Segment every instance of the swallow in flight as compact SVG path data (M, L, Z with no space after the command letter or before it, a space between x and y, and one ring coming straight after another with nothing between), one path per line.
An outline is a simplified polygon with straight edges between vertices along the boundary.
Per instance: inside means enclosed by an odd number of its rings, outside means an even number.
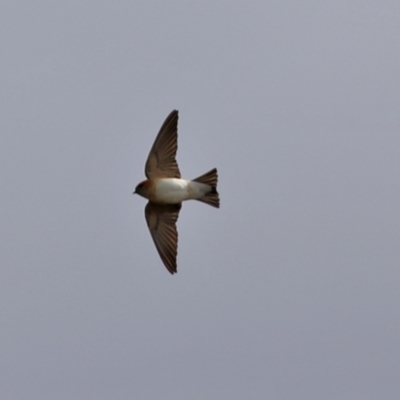
M135 193L149 200L145 208L145 218L156 248L164 264L171 274L177 273L177 266L176 259L177 255L178 235L176 224L183 201L193 199L201 201L219 209L220 202L217 187L218 176L215 168L195 179L191 180L181 179L180 171L176 160L178 111L174 109L163 123L148 156L145 166L145 173L147 180L143 181L136 186Z

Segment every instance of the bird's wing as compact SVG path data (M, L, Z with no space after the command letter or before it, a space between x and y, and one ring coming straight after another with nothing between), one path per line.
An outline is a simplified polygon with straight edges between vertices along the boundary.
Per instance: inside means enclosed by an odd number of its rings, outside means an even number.
M178 111L174 110L169 115L164 122L158 134L152 147L145 165L145 176L149 179L164 177L173 178L180 178L181 176L178 165L176 161L177 143L177 133Z
M181 207L181 204L164 205L148 202L145 208L145 215L146 221L155 245L164 264L170 273L173 274L177 272L177 263L176 263L178 239L178 233L176 227L176 222L178 218Z

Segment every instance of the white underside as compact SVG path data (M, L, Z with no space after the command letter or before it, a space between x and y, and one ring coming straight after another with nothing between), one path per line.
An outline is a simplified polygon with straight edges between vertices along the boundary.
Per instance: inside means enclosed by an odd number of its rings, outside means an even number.
M163 202L172 204L175 203L179 203L185 200L194 199L198 199L202 197L210 191L210 186L206 184L201 183L188 180L172 178L163 179L157 183L156 195L159 200Z

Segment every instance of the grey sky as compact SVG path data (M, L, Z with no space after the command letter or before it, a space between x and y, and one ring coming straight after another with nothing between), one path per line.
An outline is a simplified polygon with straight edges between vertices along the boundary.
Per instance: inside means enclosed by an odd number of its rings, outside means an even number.
M1 224L0 233L0 399L177 399L297 399L394 399L400 397L400 242L400 73L400 2L384 1L122 2L59 2L3 1L0 16L0 92L2 133L0 139ZM217 210L198 202L185 202L179 217L178 275L171 276L160 261L143 218L146 201L131 192L144 177L144 162L162 122L172 109L180 110L178 162L183 176L191 179L217 166L222 209Z

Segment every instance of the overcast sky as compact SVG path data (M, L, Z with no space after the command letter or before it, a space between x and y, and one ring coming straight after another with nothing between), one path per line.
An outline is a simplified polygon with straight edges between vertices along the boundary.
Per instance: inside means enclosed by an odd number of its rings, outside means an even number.
M2 1L0 17L0 127L0 398L7 400L209 399L348 400L400 399L400 2L394 1L188 1ZM131 195L137 183L144 179L144 163L161 124L172 109L179 109L179 165L184 178L193 178L217 166L219 173L220 210L195 201L184 203L179 219L178 275L170 275L159 258L144 220L145 199Z

